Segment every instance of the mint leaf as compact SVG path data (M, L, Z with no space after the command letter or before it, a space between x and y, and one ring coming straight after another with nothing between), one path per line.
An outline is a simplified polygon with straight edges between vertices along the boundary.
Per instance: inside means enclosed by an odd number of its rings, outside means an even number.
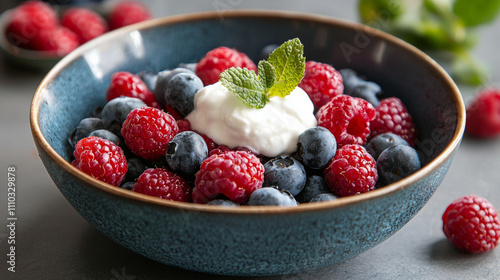
M475 26L491 22L496 18L500 10L500 0L456 0L453 9L454 14L459 17L466 26Z
M304 76L305 64L305 58L303 55L303 46L299 39L295 38L284 43L272 52L267 60L274 66L276 73L276 83L269 89L268 96L277 96L284 97L290 93L300 82Z
M254 71L245 68L233 67L226 70L220 74L220 80L223 86L224 86L229 90L237 95L237 96L242 102L248 106L253 107L258 109L263 108L269 99L265 92L265 88Z
M258 65L258 70L259 78L263 87L267 90L273 86L275 82L276 78L276 71L273 65L267 61L265 60L261 60Z
M246 68L234 67L229 68L220 74L220 81L224 87L235 94L244 104L258 109L263 108L271 96L277 96L284 97L291 93L298 85L304 76L305 66L305 58L303 55L303 46L299 39L295 38L284 43L270 54L268 61L264 60L260 61L258 65L258 76L252 71Z

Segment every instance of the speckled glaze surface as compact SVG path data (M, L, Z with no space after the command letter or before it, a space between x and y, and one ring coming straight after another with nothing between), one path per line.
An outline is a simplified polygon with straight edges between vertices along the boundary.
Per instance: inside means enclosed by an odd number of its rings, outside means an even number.
M416 49L395 38L367 27L320 16L283 12L243 11L229 11L222 13L199 13L154 20L117 30L88 43L66 57L50 71L35 93L30 114L33 136L42 161L51 177L64 196L85 219L102 233L126 248L165 264L208 273L230 275L266 275L291 273L318 268L349 259L371 248L388 238L408 222L429 200L445 175L462 138L465 121L464 105L459 91L447 74L432 60ZM418 147L424 166L420 171L400 181L369 193L328 202L304 204L296 208L256 207L221 208L213 206L166 201L120 189L98 181L75 169L68 163L72 153L66 139L79 121L105 102L104 95L112 73L121 70L136 72L145 70L155 72L199 59L209 50L224 45L243 51L256 61L262 47L271 43L279 43L295 37L302 41L307 59L329 63L338 69L349 67L381 85L386 95L401 98L413 116L419 131Z

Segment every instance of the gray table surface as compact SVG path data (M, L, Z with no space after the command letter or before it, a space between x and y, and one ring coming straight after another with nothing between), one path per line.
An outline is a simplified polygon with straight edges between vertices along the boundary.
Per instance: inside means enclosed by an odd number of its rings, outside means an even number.
M0 186L0 279L112 279L116 280L147 279L234 279L230 277L201 274L163 265L145 258L119 246L95 230L77 213L56 188L46 172L39 158L33 142L29 126L28 116L31 97L45 73L32 73L6 66L4 58L0 56ZM448 204L458 197L472 193L485 197L500 209L500 176L498 160L500 153L500 139L480 141L465 137L444 181L424 208L404 227L392 237L374 248L346 262L298 274L259 278L255 279L500 279L500 247L488 253L477 255L466 254L455 249L446 239L441 229L441 216ZM354 21L358 20L355 1L325 0L300 1L200 0L196 1L143 1L152 8L156 17L199 11L218 9L222 7L232 9L266 9L299 11L330 16ZM16 208L18 219L16 223L16 273L7 271L8 238L7 217L7 170L9 166L16 166L17 185ZM498 52L500 21L481 29L481 39L475 53L492 68L492 81L500 81L500 56ZM465 100L469 100L479 88L459 85ZM12 1L3 1L1 8L6 9Z

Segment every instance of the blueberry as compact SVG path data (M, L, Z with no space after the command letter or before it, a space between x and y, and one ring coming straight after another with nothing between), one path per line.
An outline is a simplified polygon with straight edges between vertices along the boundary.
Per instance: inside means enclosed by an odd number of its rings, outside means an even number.
M153 73L146 71L142 71L138 73L137 74L137 75L146 85L148 89L152 92L154 92L155 87L157 79L157 75Z
M265 169L263 186L266 187L272 186L276 186L289 192L294 196L301 192L305 186L306 182L306 173L304 168L302 164L298 161L292 157L288 156L280 156L282 157L277 157L270 160L263 165Z
M132 191L135 183L134 181L128 181L123 183L120 185L120 189L121 188Z
M113 133L119 136L121 135L121 127L126 118L130 112L134 109L141 107L147 106L141 99L135 98L122 96L117 98L113 99L106 103L101 113L101 117L103 122L104 128L108 129Z
M172 69L168 69L161 71L157 74L157 78L156 83L154 87L154 91L153 92L156 98L162 108L165 107L166 102L165 97L166 88L168 83L171 78L177 74L182 73L189 73L193 74L193 71L190 70L186 68L180 67L179 67Z
M298 204L297 202L291 194L285 190L274 187L263 187L256 190L251 194L247 203L249 205L266 205L287 206L297 206Z
M264 46L261 50L259 56L260 60L267 60L269 56L279 45L275 44L271 44Z
M343 93L347 95L351 95L354 90L360 83L364 81L353 69L346 68L344 69L340 69L339 72L341 74L343 81L344 89Z
M382 95L382 91L380 86L377 84L373 82L369 81L362 81L358 86L354 88L350 95L354 97L357 97L365 100L372 104L374 107L378 107L380 103L379 97Z
M323 127L314 127L306 130L299 136L298 143L297 153L303 164L313 169L321 169L325 167L335 154L337 149L337 143L333 134L327 129Z
M380 183L384 185L390 184L408 176L420 169L421 165L418 154L413 147L402 144L392 146L384 150L377 159L377 167Z
M127 158L128 169L126 174L125 177L124 181L133 181L135 180L148 168L145 163L143 159L135 156L132 156Z
M408 142L398 135L393 133L389 132L388 133L384 133L377 136L371 139L365 146L366 149L375 160L377 160L380 154L386 149L392 146L401 144L409 146Z
M200 78L193 73L180 73L172 77L167 84L165 94L165 99L167 103L171 107L179 113L183 117L188 115L194 108L194 96L199 90L203 88L203 83Z
M88 135L90 136L94 136L102 138L110 141L116 144L117 145L121 146L121 139L115 134L108 130L104 129L98 129L93 131Z
M314 197L310 202L315 202L328 201L335 200L338 198L332 193L321 193Z
M215 205L227 207L235 207L239 206L239 204L227 199L216 199L206 203L209 205Z
M182 176L187 177L194 175L198 171L203 160L207 159L208 153L208 148L202 136L192 131L185 131L177 134L168 144L165 158L168 166L172 171L178 173Z
M88 136L91 132L95 130L104 128L102 120L99 118L90 117L92 118L86 118L82 119L75 129L73 131L68 139L69 142L72 148L78 143L78 141Z
M325 193L331 193L330 189L326 183L323 177L318 175L313 175L309 177L308 176L304 189L297 195L295 197L298 202L303 203L309 202L315 197L320 194Z

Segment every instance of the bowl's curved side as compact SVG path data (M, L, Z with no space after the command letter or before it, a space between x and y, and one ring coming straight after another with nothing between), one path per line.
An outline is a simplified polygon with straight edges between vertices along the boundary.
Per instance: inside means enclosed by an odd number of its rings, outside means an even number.
M384 241L406 224L427 202L441 182L452 160L451 156L426 177L404 188L385 196L363 201L357 204L328 210L263 215L259 214L241 215L177 209L164 207L131 199L118 199L113 195L98 189L64 171L45 154L42 149L40 155L52 178L64 196L92 226L119 244L146 257L165 264L190 270L213 274L249 276L293 273L322 267L350 259Z

